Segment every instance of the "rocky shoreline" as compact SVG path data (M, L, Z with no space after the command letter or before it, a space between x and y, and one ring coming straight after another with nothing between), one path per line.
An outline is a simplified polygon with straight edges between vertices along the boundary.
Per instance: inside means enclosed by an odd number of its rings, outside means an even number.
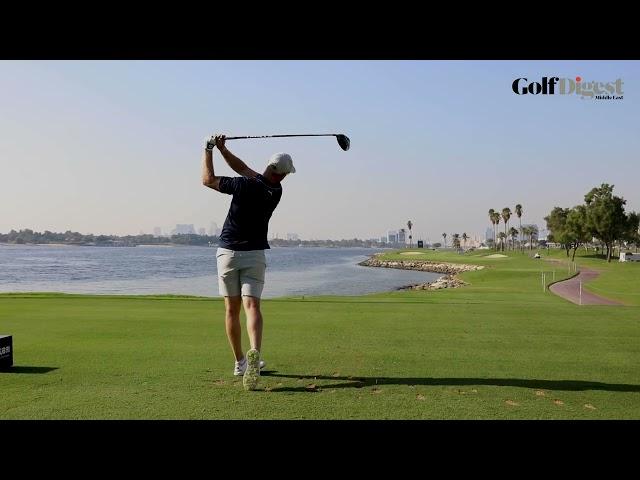
M373 256L358 264L361 266L402 269L421 271L446 274L433 282L408 285L397 289L399 290L435 290L447 288L456 288L468 284L460 279L455 275L463 272L480 270L484 268L483 266L425 261L403 260L383 261Z

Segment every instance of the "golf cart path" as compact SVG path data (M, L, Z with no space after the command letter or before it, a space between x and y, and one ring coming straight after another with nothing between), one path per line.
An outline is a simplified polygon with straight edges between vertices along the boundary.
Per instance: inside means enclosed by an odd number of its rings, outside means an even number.
M587 291L584 287L585 284L599 276L599 272L587 268L581 267L578 275L572 278L558 282L550 286L549 290L555 294L575 304L580 304L580 281L582 284L582 305L623 305L623 303L615 300L608 299Z

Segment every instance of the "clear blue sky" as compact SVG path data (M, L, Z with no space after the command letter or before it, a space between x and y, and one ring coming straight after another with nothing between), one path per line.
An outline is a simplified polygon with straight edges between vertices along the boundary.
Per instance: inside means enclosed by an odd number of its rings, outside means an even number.
M640 134L640 62L490 61L155 61L65 61L29 62L0 62L0 232L23 228L58 231L70 229L88 233L135 234L184 222L206 227L214 220L221 227L231 198L200 185L202 137L215 132L237 135L304 133L345 133L351 138L352 150L343 153L332 138L229 141L229 148L260 172L270 154L280 151L291 153L298 172L285 180L283 198L271 221L270 234L296 232L303 238L371 238L404 226L409 218L414 222L414 236L436 240L442 232L484 234L488 209L524 205L524 221L541 225L551 207L577 205L589 189L603 182L614 184L616 193L627 198L627 209L640 210ZM624 79L624 100L616 101L583 100L576 96L515 96L510 86L517 76L538 80L544 75L606 82ZM217 154L213 159L218 173L233 175Z

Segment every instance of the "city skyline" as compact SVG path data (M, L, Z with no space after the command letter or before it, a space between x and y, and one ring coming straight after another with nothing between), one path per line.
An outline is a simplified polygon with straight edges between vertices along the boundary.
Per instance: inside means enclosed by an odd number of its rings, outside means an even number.
M218 236L222 229L217 226L216 222L210 222L209 229L193 224L177 224L170 226L155 226L151 231L139 230L137 234L132 233L126 234L119 234L87 232L77 232L86 235L118 235L122 236L151 235L158 237L184 234ZM388 243L409 244L408 231L403 237L399 230L388 230L386 235L378 236L371 236L355 237L351 236L333 237L320 237L306 238L294 232L287 232L283 234L279 232L268 232L268 239L305 240L348 240L356 238L360 240L371 241L381 243ZM485 243L487 238L493 239L493 227L487 227L484 235L477 232L465 231L446 232L449 240L456 232L461 236L466 233L470 242L478 243ZM414 245L419 239L427 244L444 243L436 236L434 240L428 236L414 234L412 240ZM522 226L534 226L539 230L538 238L545 238L549 232L546 227L540 227L536 224L523 223ZM64 231L48 230L57 233L64 233ZM27 228L37 233L37 229ZM10 229L15 231L19 231L24 229ZM73 229L67 229L71 231L78 231ZM45 229L39 232L44 233ZM496 233L500 232L499 228Z
M200 185L200 166L203 137L218 132L237 135L326 132L346 133L351 139L351 150L343 153L331 139L283 139L228 141L228 148L260 172L272 152L291 152L297 172L285 180L283 198L272 218L269 230L283 236L294 231L302 238L378 238L412 220L414 240L439 241L442 232L482 234L489 225L486 211L524 205L523 222L545 226L544 218L554 206L570 207L582 203L586 192L602 183L615 184L615 193L627 199L626 211L640 210L638 149L640 140L635 130L639 115L640 62L634 61L236 61L132 61L1 61L0 66L0 100L5 114L0 119L0 232L25 229L124 235L187 223L210 231L211 220L221 227L231 199ZM621 80L625 99L612 101L582 99L578 96L517 95L511 90L514 79L526 76L531 81L547 76L572 77L577 76L603 82ZM214 166L218 175L235 175L214 150ZM48 132L45 145L35 144L36 132Z
M209 231L203 226L191 224L177 224L173 227L153 227L153 233L141 230L139 234L152 234L155 236L169 236L172 234L192 234L197 231L198 235L218 236L221 232L221 228L217 228L216 222L210 222ZM372 241L380 243L401 243L409 244L410 241L408 232L402 237L399 230L388 230L386 235L378 236L363 236L360 240ZM295 232L287 232L283 234L279 232L268 232L268 239L305 240L345 240L355 238L351 237L329 238L306 238L301 236ZM493 229L489 226L485 232L484 236L476 232L469 232L463 231L460 235L466 233L470 242L479 243L483 242L488 238L493 238ZM414 245L418 240L428 243L438 243L439 239L433 240L429 237L418 235L413 235L413 241ZM540 229L540 232L546 232L546 229ZM459 232L452 232L449 236Z

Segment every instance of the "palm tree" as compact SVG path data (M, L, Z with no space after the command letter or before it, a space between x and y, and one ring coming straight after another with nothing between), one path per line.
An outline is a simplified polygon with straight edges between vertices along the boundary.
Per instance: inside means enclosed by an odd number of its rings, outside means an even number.
M406 236L404 235L406 231L404 230L406 229L402 228L401 227L400 232L403 235L400 235L404 238ZM406 246L406 239L404 243L405 243Z
M448 234L444 233L442 235L444 242L444 246L446 249L446 239L447 235Z
M498 233L498 237L500 240L501 250L504 251L504 240L507 236L506 233L502 232L500 232Z
M521 228L521 234L523 238L527 238L529 237L531 228L525 225L525 226ZM523 248L524 250L524 246L523 244Z
M493 215L494 233L494 245L496 245L496 250L497 248L497 226L499 225L500 219L500 213L494 211Z
M512 249L515 250L515 240L518 235L519 231L513 227L512 226L509 230L509 233L512 239Z
M410 244L410 248L412 248L412 236L411 232L413 224L410 220L407 222L407 226L409 230L409 236Z
M507 207L506 207L502 209L501 215L504 221L505 225L504 229L505 237L507 237L507 230L508 224L511 214L511 210Z
M532 249L533 236L538 234L538 228L534 226L531 226L529 230L530 240L530 249Z
M452 234L453 241L452 244L454 248L459 249L460 247L460 235L457 233L453 233L455 234Z
M515 207L515 212L519 220L519 227L521 233L522 231L521 217L523 213L523 209L521 204L517 204ZM520 242L522 245L522 235L520 235Z
M462 234L463 244L466 249L466 242L469 237L467 236L466 232Z
M495 234L496 236L495 227L495 218L494 220L495 211L492 207L488 212L489 219L492 225L494 232L494 246L495 244Z

